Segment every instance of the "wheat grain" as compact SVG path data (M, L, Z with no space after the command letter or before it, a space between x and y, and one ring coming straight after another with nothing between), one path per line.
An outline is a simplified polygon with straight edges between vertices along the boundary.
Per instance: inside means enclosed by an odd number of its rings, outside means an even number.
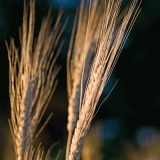
M24 9L23 18L22 33L20 33L20 38L21 48L20 53L15 46L13 38L11 41L10 48L6 42L8 52L9 66L9 89L11 109L11 117L10 126L14 142L16 156L16 160L41 159L37 157L42 157L43 151L38 148L36 158L33 158L32 149L33 142L35 138L35 133L38 125L54 92L57 82L55 78L59 71L61 67L55 65L58 54L54 55L55 48L63 30L63 29L59 24L62 15L61 11L53 29L51 29L51 9L46 18L43 19L41 27L37 41L33 41L34 32L35 14L35 1L30 0L30 6L26 5L26 3L24 0ZM27 11L30 10L30 13Z
M92 120L96 107L96 106L101 95L104 87L108 80L112 72L118 58L121 50L128 35L135 19L139 12L139 6L138 6L136 11L135 8L136 8L137 0L133 0L129 8L126 12L122 21L118 29L118 33L115 33L117 20L120 10L120 6L122 2L122 0L114 0L112 1L110 0L105 3L106 6L103 17L102 28L97 46L95 49L96 54L95 54L92 66L89 75L84 93L84 97L83 95L81 102L82 101L80 108L79 115L79 119L78 119L72 140L69 156L69 160L79 160L80 158L81 152L85 137ZM133 17L129 27L127 29L127 24L128 24L135 9L135 15ZM125 35L125 31L128 29L127 33Z

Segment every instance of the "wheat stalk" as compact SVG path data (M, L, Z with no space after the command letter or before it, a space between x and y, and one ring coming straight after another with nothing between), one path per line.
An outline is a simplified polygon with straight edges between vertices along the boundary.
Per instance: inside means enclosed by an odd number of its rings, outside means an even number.
M20 39L21 47L20 52L15 46L14 41L12 38L10 46L6 43L7 48L8 52L9 66L9 88L11 111L11 121L9 121L11 132L13 137L16 155L16 160L39 159L38 156L42 157L42 150L38 149L37 154L38 158L33 158L32 149L33 142L37 136L35 134L37 127L41 120L55 89L57 82L55 78L59 71L61 67L55 65L58 54L54 54L56 46L63 30L63 29L59 24L62 15L61 11L53 29L51 29L51 23L52 21L50 17L51 13L51 9L46 18L43 19L37 41L33 41L34 34L35 14L35 1L31 0L29 7L24 0L24 6L23 21L22 30L20 34ZM27 11L30 10L30 12Z
M79 110L80 97L81 93L81 88L85 86L87 75L90 67L90 63L91 59L93 56L94 52L93 47L97 41L98 39L99 34L101 25L101 15L103 11L103 6L97 4L101 1L97 0L98 1L93 1L92 7L91 5L89 9L88 8L85 4L85 1L81 1L81 4L76 16L75 19L69 51L68 50L67 67L68 93L69 102L68 109L68 122L67 127L69 135L68 134L68 139L66 153L66 157L68 157L71 140L76 124L78 118ZM82 76L83 76L83 85L81 87L81 84ZM84 69L84 75L83 75L82 74ZM85 63L85 68L84 66Z
M133 0L125 14L123 19L119 27L117 32L116 29L116 24L118 16L120 11L120 7L122 0L109 0L105 4L105 10L104 10L102 26L100 35L99 40L95 49L95 54L93 62L90 71L86 86L83 97L82 96L81 101L79 115L79 119L78 119L72 140L68 160L79 160L80 158L82 148L84 141L86 135L92 120L95 112L96 106L101 95L104 87L109 79L110 76L116 63L125 41L139 12L139 5L135 11L137 0ZM134 10L135 13L133 17L131 17ZM129 27L128 25L130 18L131 20ZM90 6L92 5L92 1L90 1ZM127 32L125 35L125 30Z

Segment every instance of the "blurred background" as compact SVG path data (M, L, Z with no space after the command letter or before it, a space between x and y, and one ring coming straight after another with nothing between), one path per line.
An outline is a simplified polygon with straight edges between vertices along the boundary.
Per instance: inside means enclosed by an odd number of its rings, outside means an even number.
M142 10L135 23L108 84L105 88L100 101L101 103L118 79L120 79L114 89L107 99L103 104L94 119L86 141L83 153L83 160L145 160L149 159L156 160L160 159L159 151L160 147L160 81L159 71L160 71L160 13L160 0L142 0ZM53 25L58 13L59 8L63 8L64 14L61 23L64 23L65 19L68 18L68 22L61 39L66 39L57 63L63 67L57 77L59 83L43 119L42 120L42 124L50 113L53 112L53 116L35 143L37 145L40 141L47 150L50 145L60 140L60 143L53 148L52 156L55 156L61 148L63 155L65 152L65 146L67 138L67 132L66 128L67 120L67 108L68 102L67 98L66 75L66 58L70 37L72 30L73 21L76 9L80 2L79 0L36 0L36 20L35 33L38 33L42 19L47 13L50 6L52 7ZM10 117L9 88L8 64L7 51L4 40L10 41L10 37L14 37L17 48L19 45L19 28L22 24L23 8L23 0L0 0L0 159L5 160L9 160L14 157L14 148L12 139L9 128L8 121ZM127 0L123 0L122 7L130 1Z

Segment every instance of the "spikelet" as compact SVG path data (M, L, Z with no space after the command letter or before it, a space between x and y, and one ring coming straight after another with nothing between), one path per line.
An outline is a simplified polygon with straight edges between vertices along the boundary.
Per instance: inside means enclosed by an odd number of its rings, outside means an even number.
M46 154L45 153L44 148L41 147L41 143L37 148L38 149L33 148L33 145L30 149L29 152L28 156L29 155L27 160L55 160L55 159L50 156L51 151L53 147L59 143L59 142L55 143L48 149L48 150ZM56 158L56 160L57 160L58 160L61 155L61 152L63 151L60 150L57 155Z
M81 97L81 102L79 112L79 119L78 119L72 140L68 160L79 160L81 153L84 140L92 120L95 112L96 106L104 88L111 74L116 63L125 41L139 12L139 5L136 10L137 0L133 0L126 12L123 18L121 23L119 25L118 29L116 28L116 24L118 16L120 11L120 6L123 0L108 0L107 2L103 1L105 7L104 11L101 31L98 42L95 49L95 54L91 68L89 74L83 97ZM132 14L135 10L135 13L132 18ZM90 1L90 6L91 6L93 1ZM131 19L130 25L128 26L130 19Z
M11 117L10 126L14 142L16 157L17 160L25 160L34 158L29 154L32 147L31 147L35 138L35 134L37 127L41 120L55 89L57 82L55 78L59 71L61 67L55 65L58 54L54 54L55 48L63 30L63 29L59 24L62 15L61 11L55 25L53 29L51 29L51 9L46 18L43 19L37 41L33 41L34 32L35 14L35 1L31 0L29 7L24 1L24 7L23 20L22 31L20 34L20 40L21 46L20 53L15 46L13 38L11 41L10 47L6 42L8 52L9 66L9 88L11 111Z

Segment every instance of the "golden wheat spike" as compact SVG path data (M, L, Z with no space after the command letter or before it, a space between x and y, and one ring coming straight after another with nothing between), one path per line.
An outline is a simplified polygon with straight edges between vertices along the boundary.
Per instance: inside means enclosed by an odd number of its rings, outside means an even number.
M128 35L139 12L139 7L140 6L136 7L138 0L133 0L126 12L118 28L116 28L116 24L119 13L122 0L110 0L102 2L105 7L104 12L101 16L102 16L102 20L101 31L98 36L99 38L95 48L95 54L91 68L89 74L85 89L80 101L79 116L74 133L71 144L70 148L69 155L66 159L73 160L79 160L81 155L82 148L84 141L86 135L92 120L95 112L96 106L104 88L111 74L119 56L121 50ZM89 1L90 7L94 1ZM83 50L87 50L89 48L85 48L81 51L83 54ZM132 12L133 14L135 10L135 13L132 18ZM90 30L85 33L89 34ZM97 2L97 7L99 5ZM83 41L86 43L88 41ZM85 72L85 70L82 71Z
M99 1L99 0L95 1L93 1L93 2L89 9L88 8L85 4L85 1L81 1L81 4L79 9L76 15L74 25L71 41L68 54L67 64L68 68L67 69L68 75L67 73L68 83L68 96L69 100L68 111L68 122L67 127L69 135L68 136L67 148L66 153L66 157L68 157L69 149L71 141L72 136L75 128L78 117L79 111L80 95L82 94L81 89L85 84L88 71L89 71L91 58L92 58L94 53L93 51L93 47L98 39L99 34L101 25L101 19L102 21L101 15L103 11L103 7L102 5L98 5ZM83 82L81 87L81 82L83 76ZM82 75L83 71L84 70L85 70L84 75Z
M36 157L43 157L43 150L37 150L37 156L34 156L32 149L32 145L35 138L35 133L38 125L46 109L55 89L57 82L55 78L59 71L61 67L55 65L58 54L56 54L54 49L57 44L62 33L63 29L59 24L62 15L61 11L53 29L51 29L51 23L52 21L50 17L51 13L51 9L48 13L47 17L43 19L37 41L34 41L34 35L35 13L35 1L31 0L28 6L24 0L24 6L23 21L22 30L20 34L20 38L21 46L20 53L15 46L13 38L11 41L10 47L6 42L8 52L9 66L9 89L11 109L11 117L10 126L14 142L16 157L17 160L24 160L35 159L39 160L39 158L33 158Z

